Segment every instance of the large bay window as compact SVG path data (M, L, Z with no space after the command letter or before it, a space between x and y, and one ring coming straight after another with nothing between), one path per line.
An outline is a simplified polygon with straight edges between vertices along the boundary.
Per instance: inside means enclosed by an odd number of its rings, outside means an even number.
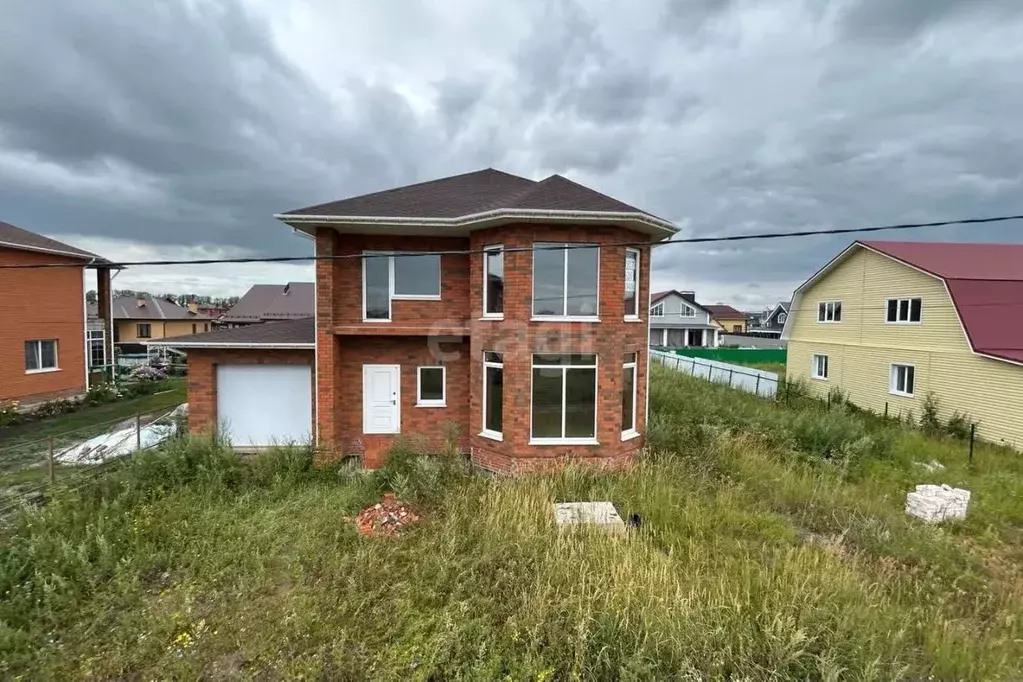
M623 360L622 383L622 440L639 435L636 429L637 368L637 353L633 352L624 354Z
M538 243L534 245L533 274L533 305L532 314L534 318L594 320L598 315L599 246L591 244L544 244Z
M502 418L503 400L503 357L501 353L486 351L484 355L483 390L482 400L483 408L483 427L481 435L492 439L503 440L503 422Z
M534 354L532 364L531 418L531 444L596 444L597 357L592 354Z
M504 252L502 246L490 246L484 248L483 261L483 317L503 317L504 281Z
M389 321L391 317L391 300L439 300L441 296L441 257L437 254L391 254L365 253L363 260L363 303L364 321Z
M630 248L625 250L625 274L624 297L624 311L625 319L639 319L640 251Z

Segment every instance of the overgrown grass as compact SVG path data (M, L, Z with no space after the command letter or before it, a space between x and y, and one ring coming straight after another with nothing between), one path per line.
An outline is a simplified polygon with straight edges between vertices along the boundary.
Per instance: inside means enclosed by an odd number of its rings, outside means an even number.
M86 679L135 678L516 679L1018 679L1023 673L1022 593L1019 568L1021 473L1018 457L984 446L970 468L958 442L931 439L838 409L827 413L809 403L792 409L668 371L654 371L649 455L624 474L570 470L556 476L511 480L470 476L455 457L424 460L404 450L376 474L313 469L308 451L280 449L244 462L214 442L180 441L164 452L145 455L93 488L59 493L47 506L19 517L0 542L0 676ZM967 522L937 529L907 520L901 509L905 490L920 481L965 484L975 492ZM384 488L395 488L424 509L424 523L398 540L362 539L344 519L377 499ZM551 501L609 498L624 515L639 514L641 527L626 534L558 533L552 525ZM926 475L914 461L939 459L947 469Z

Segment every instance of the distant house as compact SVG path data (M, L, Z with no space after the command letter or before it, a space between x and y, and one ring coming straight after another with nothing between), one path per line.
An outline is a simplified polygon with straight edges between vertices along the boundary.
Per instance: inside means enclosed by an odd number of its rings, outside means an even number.
M765 311L758 316L754 318L754 322L759 317L759 324L750 324L747 330L749 333L760 336L780 337L784 328L788 317L790 306L790 302L779 302L772 309Z
M213 319L199 313L195 304L190 304L192 308L181 306L169 300L148 295L140 296L119 296L114 298L111 307L114 324L113 341L116 352L120 354L147 353L147 344L152 340L202 333L210 331ZM95 314L96 304L90 304L89 309L90 318Z
M311 282L290 282L284 285L272 284L253 285L244 296L220 318L219 322L227 328L270 321L296 320L313 317L315 313L315 284Z
M928 394L937 396L939 417L945 421L957 411L976 423L978 437L1023 448L1023 244L971 244L865 241L853 243L797 289L783 337L788 341L788 377L806 380L818 396L838 387L852 403L879 413L920 417Z
M0 401L17 401L24 405L83 394L89 387L88 368L102 366L110 354L104 331L105 324L98 310L96 330L87 330L85 292L85 269L96 269L99 290L109 291L109 262L97 255L0 221L0 266L55 266L36 268L4 267L0 272ZM103 317L110 315L104 305Z
M688 291L669 290L655 293L651 296L649 335L650 345L673 347L715 347L719 345L719 337L720 327L713 322L710 310L696 302L694 292Z
M741 334L747 332L747 318L746 314L730 306L718 304L719 305L706 305L706 309L710 311L712 322L725 332Z

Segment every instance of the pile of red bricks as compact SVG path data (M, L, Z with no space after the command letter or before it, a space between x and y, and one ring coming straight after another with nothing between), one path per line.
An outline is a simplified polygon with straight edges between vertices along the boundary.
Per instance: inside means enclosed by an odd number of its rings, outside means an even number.
M398 501L394 493L385 493L382 501L361 511L353 520L360 534L371 537L398 537L405 528L419 521L420 517L410 505Z

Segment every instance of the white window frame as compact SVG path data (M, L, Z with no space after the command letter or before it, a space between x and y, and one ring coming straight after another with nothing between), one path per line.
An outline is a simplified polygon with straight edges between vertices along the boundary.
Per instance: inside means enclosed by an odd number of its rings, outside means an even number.
M481 411L482 421L482 429L479 435L486 438L498 441L503 441L503 432L499 432L491 430L486 427L487 421L487 408L488 404L487 397L487 368L500 369L503 377L503 355L500 354L502 359L500 362L496 361L487 360L487 352L497 353L497 351L484 351L483 358L482 395L482 407ZM504 403L502 395L502 407ZM502 420L502 429L503 427L503 418Z
M417 390L416 392L417 398L416 407L446 407L446 367L442 365L430 365L428 366L417 366ZM435 370L437 369L441 370L442 376L442 395L440 399L423 399L422 394L422 371L425 369Z
M679 316L685 318L696 318L696 309L692 306L685 302L685 299L682 300Z
M93 343L99 341L102 352L101 366L106 366L108 362L106 354L105 329L89 329L86 334L87 340L87 363L90 369L96 366L92 364L92 353Z
M841 323L841 316L842 300L827 300L818 302L818 315L817 322L820 324L837 324ZM837 307L838 314L836 320L836 305Z
M494 313L488 312L488 260L487 256L489 252L499 251L502 252L502 258L507 266L503 245L497 245L491 245L483 247L482 290L482 318L487 319L504 320L504 312Z
M811 378L815 380L827 381L829 378L829 370L830 360L828 354L813 354L811 362ZM820 373L821 364L823 364L824 373ZM822 359L824 363L820 363Z
M530 421L529 425L530 433L529 445L600 445L597 436L600 409L599 404L600 398L599 391L599 358L596 353L580 353L594 356L594 363L590 365L536 365L533 358L537 355L557 355L557 353L535 353L531 356L530 379ZM594 369L595 402L594 419L594 438L566 437L553 438L547 437L537 438L532 436L533 390L533 381L534 369L561 369L562 379L561 434L565 433L567 409L567 369Z
M388 266L388 318L373 319L367 318L366 299L367 286L366 271L367 258L362 258L362 304L363 322L372 323L389 323L393 321L393 301L401 300L437 301L442 300L443 256L438 256L441 260L438 277L438 294L421 295L401 294L395 294L395 257L415 254L424 252L367 251L363 251L363 256L373 256L377 258L386 257Z
M34 344L34 352L37 369L26 369L24 374L35 374L60 371L59 360L59 343L57 339L29 339L24 342ZM41 347L43 342L52 342L54 345L54 365L51 367L42 367L42 356Z
M912 297L886 298L884 308L885 324L896 325L918 325L922 323L923 313L922 296L910 296ZM917 300L920 300L920 319L916 321L911 321L912 302ZM893 301L897 302L896 311L896 320L892 321L888 320L888 310L889 304ZM906 301L907 307L906 309L907 315L907 320L900 320L902 303Z
M782 312L778 314L777 318L777 322L780 324L785 324L787 320L787 313L783 312Z
M890 366L890 373L889 392L893 395L910 398L915 397L915 386L916 380L915 365L906 363L892 363ZM898 369L912 369L913 373L913 384L912 391L907 391L898 389ZM908 383L908 372L906 372L906 379L903 383Z
M533 260L532 293L530 304L531 321L561 321L600 322L599 314L600 306L600 270L601 248L599 244L587 242L536 242L533 246ZM595 291L596 295L596 312L592 315L537 315L533 313L535 293L536 267L535 260L538 248L544 250L562 250L564 259L564 274L563 279L562 310L567 311L568 256L569 251L590 247L597 251L597 274Z
M638 371L639 351L633 352L634 358L631 362L623 361L623 370L632 369L632 385L633 389L632 412L632 427L629 429L622 429L621 441L627 441L640 435L637 428L637 410L638 388Z
M650 317L664 318L664 305L663 301L655 304L650 308Z
M634 312L624 314L624 321L636 321L640 320L640 307L641 271L641 250L634 248L625 248L625 262L627 263L630 254L635 254L635 270L634 274L635 280L635 288L633 300L633 306ZM598 270L598 283L599 281L599 268Z

